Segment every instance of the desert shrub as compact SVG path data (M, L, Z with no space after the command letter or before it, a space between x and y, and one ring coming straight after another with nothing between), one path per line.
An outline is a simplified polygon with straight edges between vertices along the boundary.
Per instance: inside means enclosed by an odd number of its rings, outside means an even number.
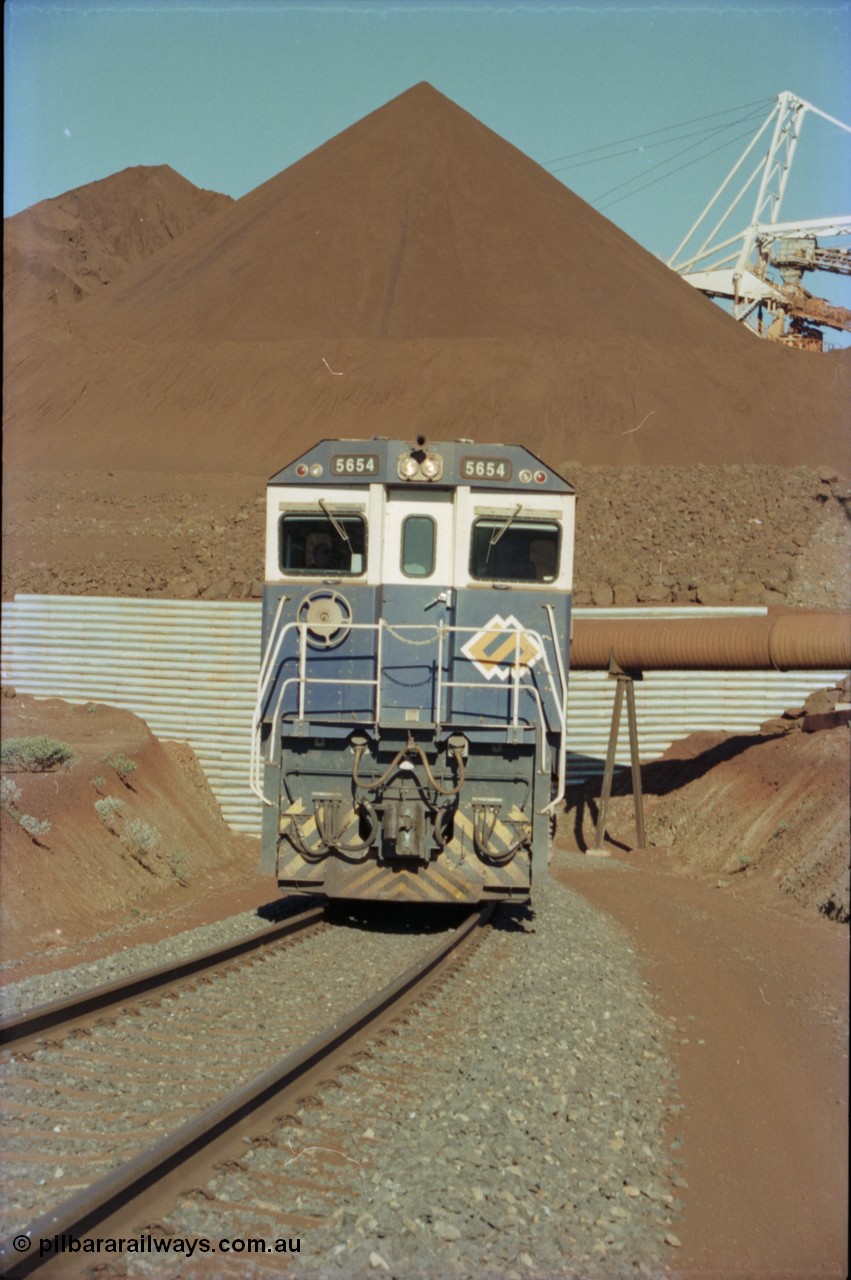
M188 875L189 863L189 859L188 855L184 849L177 847L171 847L168 852L169 864L172 872L181 884L186 884Z
M103 758L103 762L113 768L123 782L136 768L136 762L120 753L115 752Z
M37 845L39 836L45 835L52 828L49 820L40 820L31 815L22 814L17 807L22 798L21 788L11 778L5 777L0 780L0 803L9 815L30 837Z
M97 791L105 785L105 777L102 775L96 775L91 778L91 784Z
M151 853L160 843L160 833L148 823L141 819L131 819L125 824L122 839L129 851L135 855Z
M107 796L95 802L94 808L99 818L109 830L113 830L113 823L117 815L121 812L124 807L124 802L116 797Z
M32 816L28 815L22 815L19 820L19 824L22 828L31 838L35 839L49 832L51 828L51 824L49 820L39 820Z
M14 816L13 809L21 799L22 794L19 786L11 778L3 777L0 781L0 805L5 808Z
M19 739L9 739L0 745L0 765L13 771L30 772L44 772L59 768L68 763L73 758L73 750L68 744L52 739L44 734L32 737Z

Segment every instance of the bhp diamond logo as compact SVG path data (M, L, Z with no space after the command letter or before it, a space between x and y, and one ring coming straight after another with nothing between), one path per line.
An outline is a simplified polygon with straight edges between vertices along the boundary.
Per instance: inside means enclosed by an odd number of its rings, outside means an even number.
M520 666L521 672L534 666L541 656L540 646L535 636L524 629L519 621L512 615L505 619L496 615L462 647L461 651L488 681L495 677L507 681L516 663Z

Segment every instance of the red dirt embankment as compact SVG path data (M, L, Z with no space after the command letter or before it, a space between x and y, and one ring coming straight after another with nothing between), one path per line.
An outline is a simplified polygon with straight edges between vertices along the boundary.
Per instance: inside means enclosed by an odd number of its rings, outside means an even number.
M851 486L828 470L747 466L676 468L583 468L567 462L562 469L578 491L574 599L579 606L693 603L851 609L851 523L846 516ZM259 598L262 590L264 530L264 477L176 475L119 472L108 474L31 471L7 479L4 513L3 597L20 593L223 599Z
M599 781L574 796L559 831L552 873L616 919L629 933L657 1007L669 1018L680 1106L669 1132L672 1157L681 1164L684 1215L670 1267L687 1280L843 1280L847 1274L848 1076L848 929L824 919L849 921L849 787L851 732L847 724L807 733L797 709L759 735L692 734L642 770L649 849L636 850L632 798L614 796L607 823L606 859L570 852L593 846Z
M106 929L145 923L189 898L199 900L224 881L247 889L254 876L256 841L230 833L194 755L185 743L160 743L138 717L100 704L74 705L20 695L3 697L3 742L40 735L68 744L73 754L69 765L44 773L3 767L3 946L6 959L48 946L78 942ZM648 850L636 850L632 803L625 778L617 785L608 812L606 850L634 867L695 880L718 894L777 909L787 905L847 923L849 910L849 729L847 725L812 733L796 729L766 737L693 734L642 769ZM559 849L584 850L593 845L600 781L596 778L569 795L567 811L559 817ZM28 835L21 817L34 819L37 833Z
M811 721L797 708L765 724L761 736L699 732L671 745L660 759L641 767L647 849L637 850L633 802L628 771L617 776L607 814L605 849L637 866L697 880L729 896L743 896L749 901L777 907L784 897L811 911L847 923L851 914L849 804L851 792L851 728L847 723L808 732ZM594 846L601 782L597 777L572 793L560 828L567 848L586 850ZM808 709L848 704L848 680L839 691L811 695Z
M227 827L194 754L185 743L160 743L140 718L101 704L70 705L57 699L40 700L4 691L2 702L2 742L42 736L68 745L73 755L66 765L43 773L2 767L2 956L4 961L50 950L57 964L64 949L108 930L112 934L159 919L164 925L170 911L187 900L208 895L215 887L252 878L257 842L235 836Z

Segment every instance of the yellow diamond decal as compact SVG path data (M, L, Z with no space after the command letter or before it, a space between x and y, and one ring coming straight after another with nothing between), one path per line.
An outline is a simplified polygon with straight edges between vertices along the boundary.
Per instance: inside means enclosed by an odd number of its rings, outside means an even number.
M521 623L512 615L505 619L496 614L462 647L461 652L472 661L479 672L489 681L495 676L502 680L507 680L515 665L519 665L521 675L535 664L541 656L541 649L537 637L524 629Z

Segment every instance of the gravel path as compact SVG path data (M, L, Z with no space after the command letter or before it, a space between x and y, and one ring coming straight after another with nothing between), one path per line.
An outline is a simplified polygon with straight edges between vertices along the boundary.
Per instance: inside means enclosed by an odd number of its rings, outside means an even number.
M271 1137L254 1143L201 1193L183 1197L163 1228L174 1237L245 1238L300 1240L299 1256L206 1255L176 1262L139 1257L130 1262L130 1275L244 1277L297 1272L299 1279L389 1274L411 1280L453 1277L575 1277L582 1280L661 1274L676 1260L677 1174L662 1129L677 1108L675 1084L667 1053L667 1028L653 1010L624 931L569 890L550 882L537 896L534 913L513 918L506 912L461 970L357 1064Z

